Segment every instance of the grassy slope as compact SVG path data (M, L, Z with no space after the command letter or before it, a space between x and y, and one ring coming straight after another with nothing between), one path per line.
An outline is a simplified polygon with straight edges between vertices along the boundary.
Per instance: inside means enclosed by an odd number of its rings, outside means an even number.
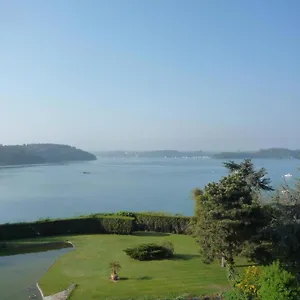
M72 283L79 285L71 298L72 300L93 299L106 299L111 298L122 299L151 295L163 296L174 293L179 294L186 292L199 294L206 293L215 293L228 287L225 271L216 264L208 265L202 264L201 257L197 254L198 249L192 237L179 235L161 236L151 236L145 235L139 236L97 235L68 237L75 245L77 249L59 258L54 265L39 282L46 295L52 294L64 289ZM142 243L155 242L161 242L168 239L174 243L175 250L179 257L172 260L145 262L135 261L126 256L122 250L128 247ZM110 271L108 265L111 260L119 260L122 266L119 275L125 279L115 283L109 281Z

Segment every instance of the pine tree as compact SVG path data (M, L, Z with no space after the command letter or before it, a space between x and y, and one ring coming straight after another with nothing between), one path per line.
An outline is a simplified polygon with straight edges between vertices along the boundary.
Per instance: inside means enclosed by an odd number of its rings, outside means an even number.
M256 191L256 192L260 190L269 191L274 191L274 189L271 185L270 178L267 177L267 172L265 168L260 168L259 170L255 170L254 165L251 160L252 159L245 159L244 161L239 164L232 161L226 162L225 161L224 166L229 170L230 174L234 174L238 173L242 175L252 189Z
M209 183L202 191L198 189L194 190L195 206L195 216L192 227L193 234L200 246L204 261L208 263L217 258L222 259L222 266L224 266L225 261L229 264L234 264L234 256L242 252L244 246L248 243L255 242L255 238L260 231L265 225L265 220L263 211L258 199L258 192L259 187L258 182L262 182L258 175L254 170L253 165L248 165L248 160L239 165L234 163L234 170L230 170L229 176L224 177L218 182ZM264 176L267 174L261 171L259 174ZM268 187L267 181L264 181ZM254 178L258 179L256 182Z

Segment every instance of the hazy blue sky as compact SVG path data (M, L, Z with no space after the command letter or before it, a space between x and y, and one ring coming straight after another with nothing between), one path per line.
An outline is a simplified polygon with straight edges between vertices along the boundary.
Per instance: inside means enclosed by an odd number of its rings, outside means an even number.
M27 1L0 0L0 143L7 144L38 142L53 142L70 144L90 150L127 149L200 149L223 150L252 149L277 146L300 148L300 131L298 119L300 112L300 0L258 0L246 1L200 0L194 1L156 0L82 1L70 0Z

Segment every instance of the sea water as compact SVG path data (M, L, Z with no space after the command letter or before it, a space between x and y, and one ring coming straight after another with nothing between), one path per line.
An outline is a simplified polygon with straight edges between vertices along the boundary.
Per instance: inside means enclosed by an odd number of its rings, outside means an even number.
M193 214L193 203L190 191L197 187L202 188L211 181L217 181L227 173L222 160L205 158L157 158L153 159L145 158L98 158L98 161L55 165L50 165L0 168L0 223L36 220L40 218L59 218L98 212L114 212L122 210L131 211L163 211L188 215ZM278 187L284 183L283 175L290 173L294 176L286 179L289 183L298 176L299 160L268 160L252 160L257 167L265 167L268 171L274 186Z
M70 250L71 249L62 249L58 250L54 250L43 252L0 257L0 300L24 300L28 299L41 300L41 296L36 286L36 282L40 279L57 258Z

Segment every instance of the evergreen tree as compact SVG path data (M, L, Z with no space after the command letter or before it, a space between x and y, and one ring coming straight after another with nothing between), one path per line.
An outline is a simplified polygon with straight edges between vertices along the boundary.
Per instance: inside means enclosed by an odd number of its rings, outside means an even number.
M194 192L195 206L195 217L192 226L192 230L195 237L200 246L204 261L208 263L217 258L221 258L223 267L225 261L230 264L234 264L234 257L241 252L246 244L258 242L255 238L265 225L265 216L258 199L258 192L259 188L266 188L268 185L270 191L269 181L263 180L259 175L264 177L266 173L260 170L258 174L250 161L246 160L239 165L232 162L228 167L230 171L229 175L223 178L218 182L209 183L203 190L196 189ZM260 186L259 182L264 184Z
M280 261L292 270L299 270L300 264L300 180L299 178L293 187L285 185L283 191L285 193L278 194L275 200L275 211L273 220L268 229L273 245L273 255L280 258ZM298 276L300 279L300 272L298 272Z
M251 160L252 159L245 159L244 161L239 164L233 161L226 162L225 161L224 166L229 170L230 174L237 173L241 174L245 179L248 183L249 186L253 189L257 191L261 190L268 191L274 191L273 186L272 188L270 178L267 177L267 172L265 168L260 168L259 170L255 170L254 165Z

